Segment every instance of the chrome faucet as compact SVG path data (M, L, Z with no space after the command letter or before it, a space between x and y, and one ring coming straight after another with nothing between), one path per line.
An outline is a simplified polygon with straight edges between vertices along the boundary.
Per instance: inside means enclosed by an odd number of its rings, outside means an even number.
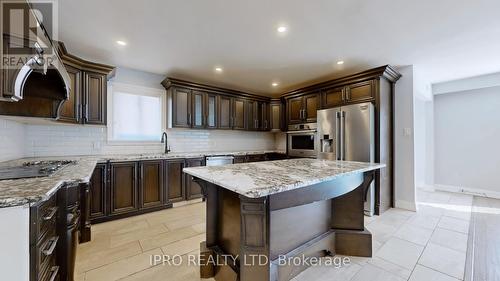
M165 144L164 153L167 154L171 151L168 145L168 137L166 132L163 132L161 140L162 141L160 142Z

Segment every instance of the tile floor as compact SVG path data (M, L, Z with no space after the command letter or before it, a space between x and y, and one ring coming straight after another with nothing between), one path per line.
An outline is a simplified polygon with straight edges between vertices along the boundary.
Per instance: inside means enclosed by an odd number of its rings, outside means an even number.
M366 219L366 225L373 235L374 258L351 257L351 264L338 268L322 266L310 268L300 274L294 280L350 280L354 281L373 280L408 280L412 281L425 280L462 280L464 275L466 249L472 200L472 196L439 192L430 192L418 190L419 213L392 208L381 216ZM93 238L91 242L78 246L76 272L78 280L94 281L102 280L199 280L198 268L185 264L179 267L156 265L151 265L150 255L184 255L198 253L200 241L204 240L205 210L203 202L162 211L96 225L92 227Z

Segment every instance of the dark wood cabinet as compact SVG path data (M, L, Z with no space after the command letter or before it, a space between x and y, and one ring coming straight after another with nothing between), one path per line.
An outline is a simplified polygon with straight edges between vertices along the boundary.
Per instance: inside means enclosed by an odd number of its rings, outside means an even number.
M197 182L193 181L193 177L191 175L185 174L186 179L185 177L186 200L190 200L203 197L202 196L202 191L201 187ZM204 157L202 158L196 158L186 159L185 162L186 167L192 167L205 166L205 159Z
M97 164L92 175L90 182L90 194L89 198L90 204L90 213L89 215L91 220L101 218L107 215L107 187L108 182L107 171L107 164Z
M163 205L165 201L164 192L165 189L164 184L164 169L163 160L150 160L148 161L141 161L139 164L140 170L139 168L140 200L140 206L142 209L147 208L159 207Z
M335 87L333 88L327 89L323 91L322 96L322 108L329 108L341 106L344 102L344 97L345 93L344 91L344 87Z
M310 93L312 94L307 94L297 97L290 98L286 100L287 106L287 124L311 123L316 122L317 118L317 111L319 108L319 97L318 93Z
M114 215L128 213L137 211L139 209L138 198L138 185L136 180L137 176L137 162L119 162L110 164L110 174L111 178L110 187L110 215Z
M184 88L172 87L172 126L180 128L191 128L191 90Z
M241 163L245 163L246 161L246 156L234 156L234 158L233 163L236 164Z
M63 104L60 111L60 115L59 121L65 122L76 123L80 123L82 114L81 109L82 111L82 71L74 67L67 65L66 69L69 75L70 81L70 89L69 98Z
M246 112L247 128L249 130L256 130L258 129L257 118L257 102L255 101L248 101L246 102L247 106Z
M179 202L184 200L185 196L185 192L184 183L185 183L184 174L182 171L185 165L184 159L178 159L174 160L165 160L165 170L167 190L167 201L171 203Z
M235 98L234 100L233 115L233 129L242 130L244 130L248 127L246 127L248 115L247 117L247 110L246 101L243 99L239 99Z
M217 118L218 128L221 129L232 129L233 125L233 100L231 97L219 95L218 97Z
M266 155L264 154L255 154L251 155L247 155L245 161L245 162L249 163L250 162L257 162L266 161Z
M283 126L282 121L282 107L281 103L278 99L277 101L271 101L270 105L268 106L270 107L269 112L270 116L269 117L269 129L272 131L278 131L282 130Z
M256 122L258 131L259 130L264 131L271 129L269 127L269 103L265 102L256 102L256 116L257 122Z
M374 93L373 80L368 80L370 81L366 81L350 85L346 87L345 92L345 99L347 103L358 103L362 102L371 101L373 100L375 96Z
M191 95L192 101L192 128L205 128L205 105L204 101L205 97L205 93L196 91L193 91Z
M334 87L323 90L322 95L322 108L329 108L341 106L347 104L359 103L364 102L373 102L375 98L374 87L374 80L368 80L341 87Z
M106 103L107 97L107 82L106 75L101 74L97 73L88 72L84 72L83 87L83 107L84 111L83 114L84 124L102 125L106 125L106 113L107 107Z

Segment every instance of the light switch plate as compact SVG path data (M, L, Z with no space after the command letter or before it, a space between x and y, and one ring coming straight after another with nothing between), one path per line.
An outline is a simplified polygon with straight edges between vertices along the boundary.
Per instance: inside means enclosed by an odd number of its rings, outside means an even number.
M411 128L404 128L403 134L405 135L403 136L410 136L412 135L412 131Z

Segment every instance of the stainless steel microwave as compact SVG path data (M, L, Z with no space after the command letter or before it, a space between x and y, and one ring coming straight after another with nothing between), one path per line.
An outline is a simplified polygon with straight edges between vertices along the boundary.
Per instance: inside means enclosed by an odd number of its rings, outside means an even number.
M317 132L315 127L308 130L291 131L287 132L287 152L289 156L300 157L316 158L318 150L318 141Z

